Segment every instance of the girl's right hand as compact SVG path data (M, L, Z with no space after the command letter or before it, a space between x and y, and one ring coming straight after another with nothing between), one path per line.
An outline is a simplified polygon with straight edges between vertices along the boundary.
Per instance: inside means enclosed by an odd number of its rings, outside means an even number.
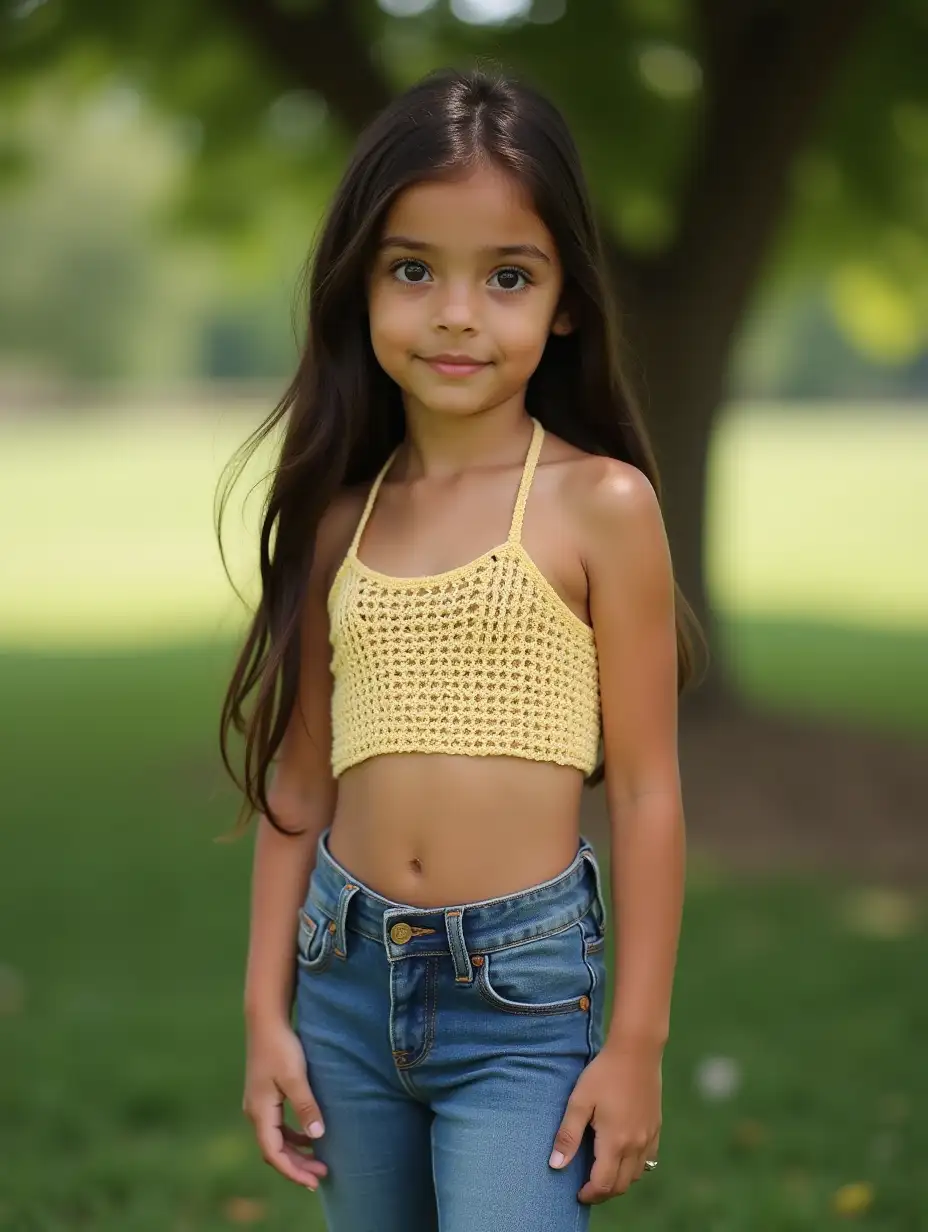
M328 1172L326 1164L305 1152L324 1130L323 1119L308 1082L304 1053L298 1038L288 1022L282 1021L248 1027L246 1071L243 1111L252 1122L263 1158L285 1177L312 1190L318 1189L319 1179ZM299 1133L284 1122L284 1101L288 1100L305 1132Z

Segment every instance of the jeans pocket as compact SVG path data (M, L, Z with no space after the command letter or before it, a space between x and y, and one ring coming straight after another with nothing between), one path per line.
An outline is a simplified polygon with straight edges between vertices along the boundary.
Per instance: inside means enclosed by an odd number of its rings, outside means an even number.
M298 965L304 972L318 973L326 969L331 960L334 946L334 925L322 911L309 898L299 912L296 956Z
M594 981L585 954L585 940L582 928L576 924L559 932L529 939L500 950L487 952L475 958L477 990L485 1000L496 1008L513 1014L540 1015L588 1011Z

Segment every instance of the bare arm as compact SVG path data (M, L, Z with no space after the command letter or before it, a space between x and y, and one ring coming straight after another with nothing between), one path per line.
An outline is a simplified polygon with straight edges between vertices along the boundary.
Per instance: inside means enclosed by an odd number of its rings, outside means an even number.
M661 1059L669 1031L671 997L683 903L685 842L677 747L677 669L673 577L661 512L655 491L641 471L612 459L601 459L584 495L585 562L589 579L590 606L599 660L606 790L612 841L612 892L616 933L612 1015L606 1042L577 1082L555 1141L554 1167L574 1155L588 1121L595 1128L595 1159L590 1178L578 1193L579 1201L597 1203L627 1190L658 1152L661 1122Z
M670 557L657 496L644 475L633 468L611 463L591 494L590 601L600 663L606 791L614 857L612 863L614 915L616 926L614 998L607 1047L648 1049L659 1055L668 1037L672 988L683 902L685 839L677 747L677 671L673 581Z
M292 1000L297 917L315 861L317 839L332 819L337 790L330 768L331 727L329 710L331 697L325 567L319 551L310 581L301 635L301 675L298 698L276 760L268 801L279 822L289 830L303 830L299 836L282 835L262 816L259 820L255 844L251 899L251 925L245 989L245 1015L251 1023L267 1018L289 1019Z
M301 1044L290 1024L294 987L298 909L303 901L314 864L318 837L331 821L338 789L330 771L330 717L331 685L326 598L329 555L324 527L320 527L301 629L301 671L297 701L277 756L268 797L277 822L289 830L301 830L299 835L282 834L263 816L259 819L253 862L250 933L244 995L247 1042L246 1076L243 1109L252 1122L264 1159L288 1178L313 1190L327 1170L325 1164L306 1153L313 1139L325 1131L323 1118L310 1086ZM291 1105L304 1132L293 1131L284 1121L284 1102Z

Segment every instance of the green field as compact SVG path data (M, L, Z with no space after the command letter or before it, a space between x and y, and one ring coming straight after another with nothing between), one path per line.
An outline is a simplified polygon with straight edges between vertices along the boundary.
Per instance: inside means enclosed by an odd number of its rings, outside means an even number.
M218 774L215 738L218 699L233 656L221 584L210 572L211 476L242 432L203 420L198 432L176 424L144 429L2 429L0 469L5 535L0 623L0 767L4 789L0 857L0 1228L17 1232L209 1232L249 1223L268 1232L323 1232L317 1199L280 1179L261 1162L240 1112L242 1037L240 1007L250 843L215 844L234 816L235 799ZM822 877L737 876L693 860L665 1080L661 1169L594 1214L593 1227L659 1232L795 1232L854 1226L884 1232L921 1232L928 1209L928 1068L923 1064L928 1012L925 905L906 894ZM741 500L738 530L712 549L714 583L725 596L727 646L746 688L772 705L849 713L893 727L928 731L925 581L917 565L928 499L909 454L926 455L926 426L887 430L880 459L850 421L831 443L831 466L811 467L815 427L790 425L776 454L770 424L756 420L764 437L736 448L734 430L715 454L714 526ZM809 597L784 563L805 545L848 607L839 623L819 591ZM776 508L757 511L751 503L773 490L775 467L803 456L817 500L794 478ZM776 606L761 601L766 588L743 564L762 543L785 591ZM834 450L870 459L851 483ZM777 526L794 547L774 553ZM796 560L797 580L818 572Z
M261 416L255 408L217 413L141 412L0 423L0 523L6 530L0 562L0 646L40 649L155 645L236 631L243 617L221 569L211 525L213 491L222 466ZM872 407L804 413L801 408L745 408L723 416L711 451L707 557L709 584L718 610L733 617L812 621L846 628L928 631L928 571L921 564L928 553L928 413ZM236 585L253 596L261 488L243 502L246 491L260 480L270 455L267 450L246 473L228 521L227 541Z

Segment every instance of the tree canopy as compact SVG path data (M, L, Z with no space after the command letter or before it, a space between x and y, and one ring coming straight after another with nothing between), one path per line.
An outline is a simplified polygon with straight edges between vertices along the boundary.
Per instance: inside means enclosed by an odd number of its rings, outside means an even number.
M827 281L835 315L860 344L904 359L925 350L928 322L928 0L497 0L214 0L201 4L119 5L103 0L0 0L0 90L14 96L38 71L66 63L90 79L121 73L176 118L197 150L199 170L187 220L235 227L282 183L325 186L338 174L352 137L393 94L435 66L487 62L522 76L548 93L567 115L587 168L662 475L664 512L681 587L705 622L708 615L702 564L708 446L712 425L726 392L734 345L760 291L814 275ZM7 149L4 163L15 167L16 151Z
M115 73L140 86L181 123L198 148L201 173L190 199L190 218L213 227L246 221L255 196L274 189L275 177L334 177L353 134L391 94L437 64L467 64L482 58L524 74L554 96L576 133L598 203L618 254L630 263L659 259L703 209L719 215L718 226L730 229L729 207L746 211L749 199L749 145L761 164L780 158L776 144L788 143L788 226L767 272L785 278L824 269L833 276L833 301L839 318L859 342L890 354L924 345L928 310L928 3L922 0L779 3L769 0L517 0L436 2L405 0L215 0L208 4L119 5L103 0L4 0L0 9L0 87L8 101L40 71L68 60L90 80ZM802 113L808 77L828 85L820 113L805 127ZM2 164L16 166L15 149L0 151ZM508 21L491 22L493 11L514 14Z

